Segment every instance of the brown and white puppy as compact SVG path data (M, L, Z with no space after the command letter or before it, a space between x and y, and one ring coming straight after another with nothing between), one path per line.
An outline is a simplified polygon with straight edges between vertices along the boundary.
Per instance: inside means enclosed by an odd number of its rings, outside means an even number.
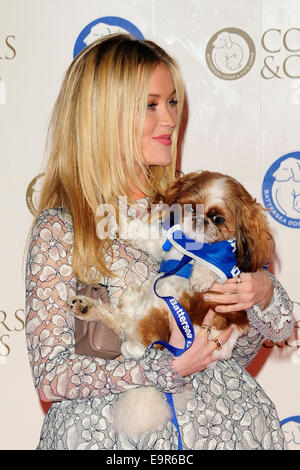
M197 229L204 228L204 243L210 243L235 238L237 264L242 272L254 272L263 267L270 258L273 244L264 209L252 197L241 184L229 176L214 172L204 171L187 174L175 180L166 190L163 203L169 207L176 203L181 206L183 216L191 219L189 224L197 238ZM164 301L155 295L152 285L159 275L138 289L126 288L123 293L118 307L106 304L80 296L69 299L70 308L73 314L79 318L87 320L101 320L118 334L123 341L122 352L125 357L139 357L150 344L158 340L168 342L170 335L170 313ZM127 392L122 397L115 412L115 423L119 430L125 432L133 437L155 428L170 419L170 411L163 395L148 387ZM207 291L218 278L216 274L210 270L200 262L194 261L191 277L187 279L176 276L168 277L159 281L158 291L161 296L174 296L188 313L197 333L208 310L216 305L203 300L203 292ZM147 238L145 234L149 235L148 214L131 220L128 226L131 245L148 252L158 263L163 259L181 259L182 255L174 246L167 254L161 247L166 239L160 232L153 236L154 231L159 229L157 223L152 231L152 239ZM216 314L214 318L210 338L216 338L220 331L232 325L233 331L230 338L222 347L214 352L212 357L216 360L229 358L238 338L249 330L247 315L244 311L227 314ZM154 404L148 407L150 411L149 416L145 417L145 406L140 421L134 414L141 393L143 400ZM203 205L203 213L200 221L195 217L197 205ZM184 210L185 206L192 208L187 214ZM157 411L157 416L153 415L153 405ZM145 397L146 393L152 396Z

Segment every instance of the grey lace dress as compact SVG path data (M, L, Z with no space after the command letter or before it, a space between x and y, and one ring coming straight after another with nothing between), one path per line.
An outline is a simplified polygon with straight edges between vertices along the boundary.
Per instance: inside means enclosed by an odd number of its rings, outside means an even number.
M178 435L175 427L171 421L154 433L147 433L134 442L111 427L111 413L112 405L124 391L140 386L153 386L162 392L172 393L180 391L187 383L192 384L193 393L183 413L176 413L184 449L285 449L285 442L275 407L258 383L244 369L251 361L265 339L280 341L291 335L293 327L292 304L279 282L273 276L274 294L270 306L262 312L256 307L249 309L248 314L251 325L249 334L240 338L230 360L218 361L214 369L208 369L183 379L171 367L173 356L166 350L146 350L144 356L137 360L105 360L74 354L74 318L68 312L65 305L67 298L75 293L78 286L72 271L72 255L73 239L72 218L61 208L45 210L36 222L32 231L26 266L26 331L29 358L35 386L41 400L52 402L42 427L39 445L39 450L58 449L70 450L79 449L109 449L176 450L178 445ZM129 284L139 286L156 273L156 267L145 252L134 249L124 242L115 240L113 246L113 257L107 256L108 266L118 276L102 280L109 288L111 302L117 303L124 288Z

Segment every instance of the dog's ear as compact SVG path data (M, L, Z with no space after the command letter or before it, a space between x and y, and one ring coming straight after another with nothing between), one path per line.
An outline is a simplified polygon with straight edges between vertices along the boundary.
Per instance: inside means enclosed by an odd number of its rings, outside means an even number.
M165 192L164 197L164 202L170 206L176 202L178 201L180 195L184 190L185 185L188 180L187 176L184 176L173 180L168 186Z
M198 196L199 188L200 174L196 172L192 172L173 180L168 186L165 192L164 197L164 202L170 206L178 201L178 200L186 198L188 199L195 198L195 192ZM204 174L209 172L201 172Z
M235 234L236 240L236 254L238 266L242 272L254 272L264 267L267 262L270 261L270 258L274 249L274 243L267 220L266 210L258 203L253 200L242 201L244 203L238 206L236 214L236 230Z

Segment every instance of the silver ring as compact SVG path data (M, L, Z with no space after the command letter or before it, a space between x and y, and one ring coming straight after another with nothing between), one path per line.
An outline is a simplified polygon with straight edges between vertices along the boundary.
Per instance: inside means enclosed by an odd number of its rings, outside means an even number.
M211 328L212 328L210 325L204 324L200 326L200 329L204 329L207 330L208 334L209 333L211 332Z

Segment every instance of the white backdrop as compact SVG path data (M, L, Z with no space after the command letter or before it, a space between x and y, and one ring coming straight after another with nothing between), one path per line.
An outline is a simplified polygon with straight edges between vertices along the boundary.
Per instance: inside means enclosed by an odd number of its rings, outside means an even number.
M299 179L289 179L290 197L281 193L278 200L270 201L268 194L276 186L284 190L282 181L264 181L267 173L273 174L281 161L285 164L289 153L295 165L299 162L300 140L300 2L295 0L164 0L27 0L0 0L0 179L1 241L0 246L2 266L0 273L0 438L0 449L34 449L37 445L45 408L40 402L33 387L27 356L24 332L24 290L23 259L25 242L33 217L30 211L34 205L30 183L44 170L44 151L49 118L65 71L72 59L75 43L85 28L101 23L100 18L118 17L117 23L124 27L129 22L137 28L145 38L154 40L176 58L181 66L185 82L188 102L188 117L182 152L182 168L185 172L197 169L217 170L231 175L240 180L259 201L263 202L263 191L266 196L265 203L273 209L270 221L276 241L277 259L274 267L276 275L294 301L300 301L298 267L299 262L300 196ZM300 449L300 409L299 402L300 342L296 330L287 347L263 348L249 370L263 386L276 405L291 449ZM296 313L300 325L300 311ZM38 182L32 186L38 190Z

